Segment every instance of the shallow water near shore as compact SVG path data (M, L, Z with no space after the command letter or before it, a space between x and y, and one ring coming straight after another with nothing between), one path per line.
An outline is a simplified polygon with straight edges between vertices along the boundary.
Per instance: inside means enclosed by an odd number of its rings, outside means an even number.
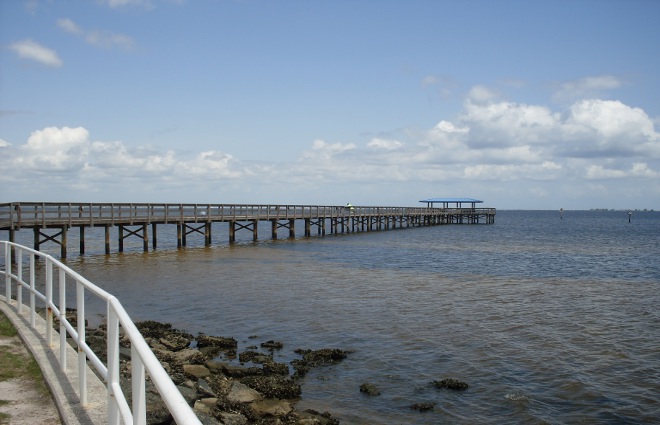
M315 369L303 380L303 397L296 407L327 411L345 424L415 424L511 422L516 423L654 423L660 412L660 302L660 212L635 212L630 223L624 211L565 211L562 220L557 211L499 211L494 225L452 225L294 239L245 241L230 246L219 229L214 235L215 247L176 249L175 241L159 236L159 250L139 253L140 243L124 254L89 254L68 259L69 266L118 297L134 320L162 320L188 332L235 337L242 348L272 339L284 342L284 349L274 354L277 361L291 361L295 348L338 348L352 351L348 358L337 365ZM429 382L448 377L469 383L468 391L436 390ZM371 398L359 392L359 386L367 381L377 386L383 394ZM435 403L433 410L422 412L409 409L411 403ZM104 314L104 307L90 299L88 311ZM88 253L100 248L102 239L89 242Z

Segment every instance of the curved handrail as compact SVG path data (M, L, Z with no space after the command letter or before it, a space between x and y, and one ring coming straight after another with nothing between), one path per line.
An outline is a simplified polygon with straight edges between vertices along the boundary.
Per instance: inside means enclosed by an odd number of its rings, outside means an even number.
M52 348L53 318L58 317L60 325L60 352L59 357L60 367L63 372L67 371L66 358L67 334L74 340L78 348L78 363L80 404L85 406L87 402L87 359L105 381L108 394L108 424L146 424L146 406L145 395L146 371L156 387L176 422L182 424L202 424L199 420L158 360L117 298L94 284L64 264L47 254L12 242L0 241L4 251L4 267L0 272L4 276L6 300L8 304L12 299L12 292L15 292L18 312L22 314L24 289L29 292L30 325L35 328L37 299L44 302L46 307L46 344ZM85 341L85 294L90 292L107 303L107 366L102 362ZM128 404L119 383L119 325L131 342L132 406ZM76 287L77 327L73 326L66 317L67 280L75 281ZM36 289L35 264L38 257L45 261L45 296ZM22 273L26 264L29 268L27 282ZM59 294L57 305L53 299L53 292L56 288ZM53 270L57 270L58 278L55 283ZM16 291L11 289L16 282Z

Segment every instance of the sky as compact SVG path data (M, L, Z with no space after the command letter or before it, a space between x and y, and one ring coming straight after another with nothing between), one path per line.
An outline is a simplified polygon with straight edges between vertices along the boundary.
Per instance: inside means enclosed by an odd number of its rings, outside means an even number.
M660 0L451 1L409 0L0 0L0 202L164 202L389 206L424 206L418 201L432 197L468 197L485 201L483 206L504 209L660 209Z

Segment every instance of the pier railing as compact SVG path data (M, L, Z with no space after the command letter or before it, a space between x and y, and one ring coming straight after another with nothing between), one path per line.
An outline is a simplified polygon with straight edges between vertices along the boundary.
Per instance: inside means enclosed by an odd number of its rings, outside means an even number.
M236 204L165 204L143 203L78 203L20 202L0 204L0 229L17 230L23 227L86 226L97 226L121 224L132 225L158 223L184 223L223 222L254 220L283 220L313 218L337 218L353 216L422 216L458 213L467 214L494 214L495 208L473 208L451 209L420 207L404 207L358 206L349 208L342 206L304 205Z
M92 283L50 255L8 241L0 241L4 251L4 267L0 272L4 277L6 302L10 303L14 293L19 315L24 312L23 295L26 291L29 296L30 325L35 328L37 304L44 305L46 313L46 343L52 347L54 317L59 320L59 362L62 372L68 369L66 351L68 334L74 342L78 352L79 397L82 406L87 405L87 360L91 364L106 383L108 398L108 424L146 424L145 382L147 373L156 387L176 422L180 424L201 424L158 360L117 298ZM103 363L86 342L85 298L91 294L103 300L107 307L107 365ZM119 335L120 325L124 335L131 341L132 406L129 406L119 380ZM66 293L69 282L74 285L77 322L74 326L66 317L67 299L72 297ZM37 258L42 258L45 269L45 295L37 290L35 267Z

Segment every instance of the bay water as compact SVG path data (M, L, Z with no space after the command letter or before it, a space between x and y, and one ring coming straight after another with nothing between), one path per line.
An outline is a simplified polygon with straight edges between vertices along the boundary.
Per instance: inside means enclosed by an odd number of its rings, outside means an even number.
M344 424L531 423L659 423L660 412L660 212L636 211L630 220L624 211L545 211L498 211L494 225L448 225L251 242L251 233L246 232L237 243L228 244L223 224L214 224L214 246L206 248L191 234L186 248L177 250L175 235L159 235L159 249L143 254L141 241L136 241L123 253L103 254L103 235L87 230L87 255L71 255L66 264L118 298L135 321L152 320L167 322L188 332L235 337L241 350L268 340L282 341L284 348L275 352L275 361L288 362L297 357L295 349L337 348L352 351L340 364L313 369L301 382L303 395L296 408L327 411ZM467 391L437 390L430 382L449 378L469 383ZM373 383L382 393L372 398L359 392L362 383ZM87 308L101 321L105 310L91 298ZM413 403L431 403L434 409L423 412L409 408Z

